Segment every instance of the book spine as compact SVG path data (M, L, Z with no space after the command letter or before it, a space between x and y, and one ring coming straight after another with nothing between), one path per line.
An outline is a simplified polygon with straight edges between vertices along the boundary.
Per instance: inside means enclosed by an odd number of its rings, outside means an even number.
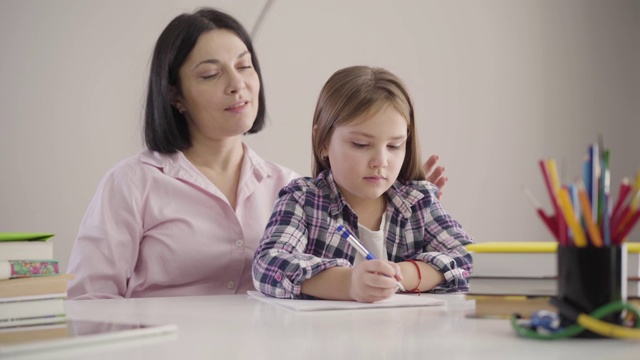
M28 277L45 276L55 275L59 274L58 260L7 260L5 261L0 261L0 280Z

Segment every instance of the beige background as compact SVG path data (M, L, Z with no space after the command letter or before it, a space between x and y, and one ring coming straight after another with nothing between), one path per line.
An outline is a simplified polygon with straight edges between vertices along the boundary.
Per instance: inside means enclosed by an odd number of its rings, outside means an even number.
M255 42L263 70L269 117L268 130L247 138L247 142L263 156L305 174L310 174L310 121L319 90L332 71L356 63L388 67L405 80L415 98L423 155L438 153L450 179L445 189L444 207L480 242L498 240L551 240L522 191L526 185L547 209L551 209L536 161L553 156L561 165L561 179L567 183L580 174L580 164L588 146L601 133L612 154L612 176L614 196L622 176L634 176L640 164L640 2L604 0L526 1L498 0L472 1L320 1L274 0ZM118 161L142 149L141 118L150 54L159 33L175 15L205 5L220 7L238 18L250 30L267 1L35 0L0 0L0 231L38 231L55 233L55 255L65 267L80 221L102 175Z

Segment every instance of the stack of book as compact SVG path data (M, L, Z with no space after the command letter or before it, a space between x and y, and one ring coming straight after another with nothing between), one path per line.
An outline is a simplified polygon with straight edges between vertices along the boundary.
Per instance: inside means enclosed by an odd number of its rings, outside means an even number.
M556 254L557 242L486 242L466 246L468 250L473 256L473 271L470 277L470 287L467 299L474 300L476 304L474 316L509 316L516 311L526 317L536 310L547 309L553 309L548 303L549 297L557 295L557 258ZM626 260L627 282L627 297L631 299L640 298L640 243L626 243L628 256Z
M473 302L473 306L468 309L465 316L477 318L509 318L516 313L522 318L529 318L535 311L545 310L557 312L557 310L550 302L551 297L547 296L487 295L479 295L467 294L466 299ZM633 298L626 300L636 307L640 308L640 298Z
M58 323L66 321L63 302L67 295L67 283L73 276L59 273L58 261L53 259L52 234L12 233L0 233L0 329L13 328L21 326L26 326Z

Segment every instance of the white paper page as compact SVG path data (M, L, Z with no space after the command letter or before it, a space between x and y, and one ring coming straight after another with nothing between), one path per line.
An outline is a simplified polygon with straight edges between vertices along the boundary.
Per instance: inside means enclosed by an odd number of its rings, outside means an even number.
M247 291L248 295L258 300L297 311L313 311L336 310L364 309L379 308L415 307L422 306L430 306L445 305L444 301L422 296L396 294L390 298L382 301L371 303L364 303L353 301L314 300L284 299L273 298L256 291Z

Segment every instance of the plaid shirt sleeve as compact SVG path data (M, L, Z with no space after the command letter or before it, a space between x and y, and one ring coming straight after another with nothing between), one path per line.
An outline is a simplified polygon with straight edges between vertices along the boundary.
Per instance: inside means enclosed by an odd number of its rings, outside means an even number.
M473 239L463 230L461 225L446 212L432 191L430 191L426 202L429 206L419 213L427 217L423 221L425 229L424 234L426 246L424 246L422 252L414 256L413 259L424 261L439 271L444 275L445 281L428 292L435 293L462 292L469 290L468 277L472 270L472 257L467 251L465 245L474 243Z
M321 210L323 202L322 194L316 191L306 191L302 183L307 180L299 180L282 189L255 255L252 268L254 286L265 295L280 298L309 298L300 292L302 282L329 268L336 267L351 267L351 263L346 258L332 258L342 253L345 249L331 245L331 238L327 238L327 225ZM326 234L322 236L316 235L310 240L309 233ZM315 204L306 207L305 204ZM323 249L319 253L317 249Z

